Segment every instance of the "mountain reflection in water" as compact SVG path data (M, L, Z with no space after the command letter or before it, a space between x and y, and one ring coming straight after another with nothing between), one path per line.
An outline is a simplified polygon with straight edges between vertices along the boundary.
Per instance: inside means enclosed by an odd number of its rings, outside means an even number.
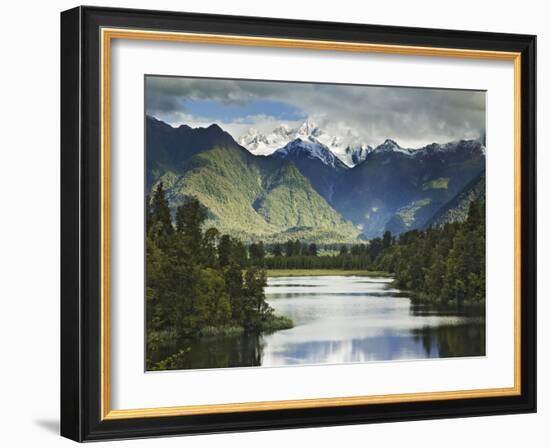
M483 318L469 316L453 311L434 310L426 306L414 305L406 295L391 286L391 279L378 277L340 276L269 277L266 298L277 314L291 318L295 324L294 328L265 335L247 335L209 339L193 342L179 369L262 366L266 367L308 364L327 364L433 358L475 356L485 356L485 322Z

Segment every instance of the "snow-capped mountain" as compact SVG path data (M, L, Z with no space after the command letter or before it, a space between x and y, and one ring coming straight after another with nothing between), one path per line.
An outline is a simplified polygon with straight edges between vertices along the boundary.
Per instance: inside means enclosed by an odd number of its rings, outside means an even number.
M395 140L387 139L380 145L373 147L367 144L352 130L343 131L342 135L332 135L325 131L309 118L297 128L291 128L283 124L277 127L268 133L261 133L254 129L250 129L238 139L238 143L256 155L269 155L298 139L312 145L320 145L326 148L346 165L352 167L364 161L369 154L397 153L412 157L419 157L436 152L471 151L480 151L485 155L485 146L478 140L460 140L443 144L433 143L420 148L406 148L399 145Z
M407 155L414 155L414 153L418 151L416 150L401 147L398 143L391 139L386 139L383 143L374 148L372 152L377 153L401 153Z
M486 154L486 148L484 144L478 140L458 140L443 144L432 143L418 150L417 152L428 154L442 152L453 152L460 151L470 153L480 153L484 155Z
M256 155L268 155L272 153L283 146L288 142L297 136L297 130L291 129L285 125L280 125L271 132L266 134L261 133L252 127L244 134L238 138L238 143L248 149L252 153Z
M369 154L397 153L416 158L438 154L451 153L459 151L463 153L480 154L485 155L485 146L478 140L460 140L449 142L444 144L432 143L420 148L407 148L401 147L398 143L391 139L386 139L383 143L370 150L365 154L365 158Z
M346 147L345 152L348 160L351 161L351 166L355 166L365 160L368 154L373 151L373 146L361 144L363 145L353 147L351 146Z
M299 127L296 133L296 136L301 137L319 137L324 134L324 133L314 121L308 119Z
M264 209L274 210L274 222L281 222L281 210L289 209L288 228L303 227L296 210L308 208L307 202L312 200L311 222L320 217L333 219L335 211L343 220L350 221L367 239L381 236L387 229L394 234L425 226L441 210L455 209L455 198L465 190L470 198L470 185L485 172L485 140L459 140L441 144L433 143L417 148L405 148L394 140L388 138L376 147L343 145L344 139L330 138L310 121L294 129L280 126L273 131L281 141L289 140L272 152L273 157L256 156L233 139L231 135L215 124L205 127L192 128L186 125L173 127L148 115L146 132L147 158L147 185L149 190L161 179L170 193L168 198L178 197L177 201L191 195L207 197L213 214L227 207L225 187L232 186L231 195L238 198L239 210L248 210L249 214L238 219L248 230L251 222L260 225L273 225L268 216L265 224L254 213L261 208L267 194L276 193L272 198L278 205ZM250 192L242 189L258 181L261 192L248 207L241 204L249 204ZM349 168L324 140L341 150L355 166ZM265 145L272 141L257 133L248 142ZM476 194L484 195L484 187L480 184ZM248 177L246 182L241 182L240 175ZM345 235L354 233L348 226ZM298 206L288 206L281 199ZM326 203L315 197L317 192Z
M325 145L320 142L310 135L308 138L297 138L288 143L283 147L272 153L272 157L278 159L283 159L292 163L300 172L304 176L309 180L316 190L319 193L331 204L335 184L340 177L344 172L352 169L344 163ZM307 130L304 134L308 134Z
M267 133L262 133L252 128L238 138L238 143L246 148L252 153L258 155L269 155L296 139L318 143L325 146L335 155L348 166L353 166L362 161L372 148L368 145L361 141L359 137L349 130L342 135L332 135L323 130L313 120L309 119L296 128L291 128L285 125L281 125Z
M348 170L337 179L330 197L330 204L345 217L361 228L366 238L378 236L387 230L395 234L423 226L435 213L458 194L485 170L485 147L479 140L462 140L441 144L434 143L415 149L401 147L396 141L388 139L373 149L363 162Z
M299 158L316 159L320 160L323 164L338 169L344 169L348 167L325 145L321 143L311 136L310 135L307 139L297 138L288 143L283 147L272 153L273 156L278 158L287 159L291 158L294 159Z

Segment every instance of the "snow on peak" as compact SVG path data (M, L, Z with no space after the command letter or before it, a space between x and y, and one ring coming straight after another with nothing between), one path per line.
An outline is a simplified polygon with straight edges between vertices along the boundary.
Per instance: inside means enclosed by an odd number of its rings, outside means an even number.
M388 138L381 144L374 148L373 152L379 153L392 152L396 152L408 155L410 155L415 151L407 148L403 148L394 140Z
M289 126L285 124L282 124L273 130L273 134L286 137L292 133L292 131L289 127Z
M399 153L413 157L423 157L438 153L449 153L459 151L467 151L471 153L479 153L485 155L485 146L477 140L462 140L454 141L442 144L432 143L418 149L406 148L401 147L398 143L391 139L386 139L384 142L375 148L370 152L377 153Z
M384 145L391 147L393 147L400 148L399 144L394 140L389 138L385 140L383 144Z
M297 139L304 141L309 141L312 139L325 146L342 161L349 166L353 166L363 160L366 155L368 147L357 135L349 130L343 132L342 135L331 135L325 131L312 119L309 118L299 126L292 128L284 124L279 125L270 132L262 134L252 128L245 133L238 139L238 143L246 148L254 154L261 155L268 155L283 147L290 142Z
M420 154L430 154L437 153L463 151L467 151L471 153L479 153L485 155L486 147L478 140L458 140L442 144L432 143L421 148L417 152Z
M239 144L246 147L258 147L268 143L267 137L255 130L255 129L251 128L247 133L239 138Z
M433 143L418 149L401 147L395 140L389 138L374 148L364 142L359 134L350 129L345 129L335 135L330 134L324 130L315 122L309 118L298 127L292 128L284 124L277 126L269 133L262 133L253 128L250 129L238 139L238 143L254 154L261 155L269 155L282 148L289 143L298 139L304 142L315 142L324 146L341 161L351 168L366 159L369 154L382 153L397 153L412 157L418 157L440 151L453 151L457 150L480 151L485 155L485 148L482 143L477 140L463 140L442 144Z
M273 153L273 156L284 159L294 156L301 156L313 159L318 159L326 165L334 168L338 167L342 167L342 163L331 151L328 147L318 141L313 137L309 136L308 139L297 138L286 144L284 147L277 150Z
M360 144L353 146L346 146L345 152L348 157L351 161L352 165L356 165L360 163L366 159L367 155L373 151L372 146L364 144Z
M316 137L322 134L323 133L319 128L317 124L312 120L311 119L307 119L299 128L296 133L297 136L303 136L307 137L311 136Z

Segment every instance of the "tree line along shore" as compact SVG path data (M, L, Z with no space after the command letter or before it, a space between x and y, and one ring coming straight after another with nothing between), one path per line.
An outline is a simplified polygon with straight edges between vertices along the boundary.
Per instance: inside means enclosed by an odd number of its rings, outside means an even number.
M397 237L386 231L383 236L360 244L325 247L309 242L290 240L283 244L265 245L261 242L246 244L230 235L222 234L214 227L204 229L208 213L196 198L191 197L177 209L173 220L163 185L159 184L146 200L146 302L147 366L148 370L172 368L186 355L185 341L206 337L270 332L293 327L292 320L276 315L265 299L266 276L298 275L365 275L392 276L397 287L410 292L415 300L442 307L482 307L485 302L485 203L480 201L472 201L466 221L459 223L448 223L441 227L410 231ZM153 354L166 345L178 346L179 350L162 360L152 361Z

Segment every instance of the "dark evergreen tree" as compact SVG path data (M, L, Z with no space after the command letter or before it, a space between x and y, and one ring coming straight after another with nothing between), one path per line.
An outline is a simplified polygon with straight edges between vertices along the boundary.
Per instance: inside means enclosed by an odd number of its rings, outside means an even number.
M392 245L393 239L392 235L390 231L385 231L382 238L382 249L386 249L388 248Z
M250 244L249 249L249 255L251 264L257 266L263 266L264 262L265 252L264 244L260 241L258 244L254 243Z
M280 244L278 243L276 244L275 244L273 248L272 253L274 257L281 257L282 255L282 248Z
M174 229L172 225L170 211L168 202L166 198L163 183L160 181L154 193L152 198L148 215L151 227L147 230L154 233L158 238L162 238L171 235Z
M248 263L248 256L246 248L244 244L240 241L234 240L232 245L233 247L233 262L242 268L246 267Z
M302 244L299 240L295 240L293 244L293 254L296 255L302 255Z
M224 267L229 265L231 261L232 249L232 242L230 236L225 234L221 236L218 246L218 261L220 266Z
M243 277L242 272L239 266L233 264L227 268L225 272L225 282L231 303L232 317L237 321L242 321L245 313L245 308L243 286Z
M176 230L181 236L185 237L192 256L199 255L203 240L202 226L207 216L206 208L195 198L190 198L183 204L178 207L176 213Z
M249 262L246 248L242 242L227 235L220 235L216 228L203 229L207 215L206 210L196 198L191 198L177 208L175 232L170 220L170 212L162 183L160 182L151 199L147 199L146 272L146 356L148 368L155 369L177 368L186 362L188 350L183 345L194 339L222 331L227 328L235 328L257 333L275 328L287 328L292 325L290 320L274 316L265 299L266 274L262 267L265 254L263 242L254 245L252 251L254 258L249 269L243 273ZM172 347L177 346L184 348L164 359L153 361L153 357L160 347Z
M308 251L309 252L308 255L313 256L317 256L318 254L317 246L315 243L311 243L309 246Z
M294 243L290 240L288 240L285 244L285 255L288 257L292 257L294 254L295 256L294 249Z
M218 267L217 247L219 240L220 234L217 228L211 227L204 233L203 242L203 248L204 264L209 267Z

